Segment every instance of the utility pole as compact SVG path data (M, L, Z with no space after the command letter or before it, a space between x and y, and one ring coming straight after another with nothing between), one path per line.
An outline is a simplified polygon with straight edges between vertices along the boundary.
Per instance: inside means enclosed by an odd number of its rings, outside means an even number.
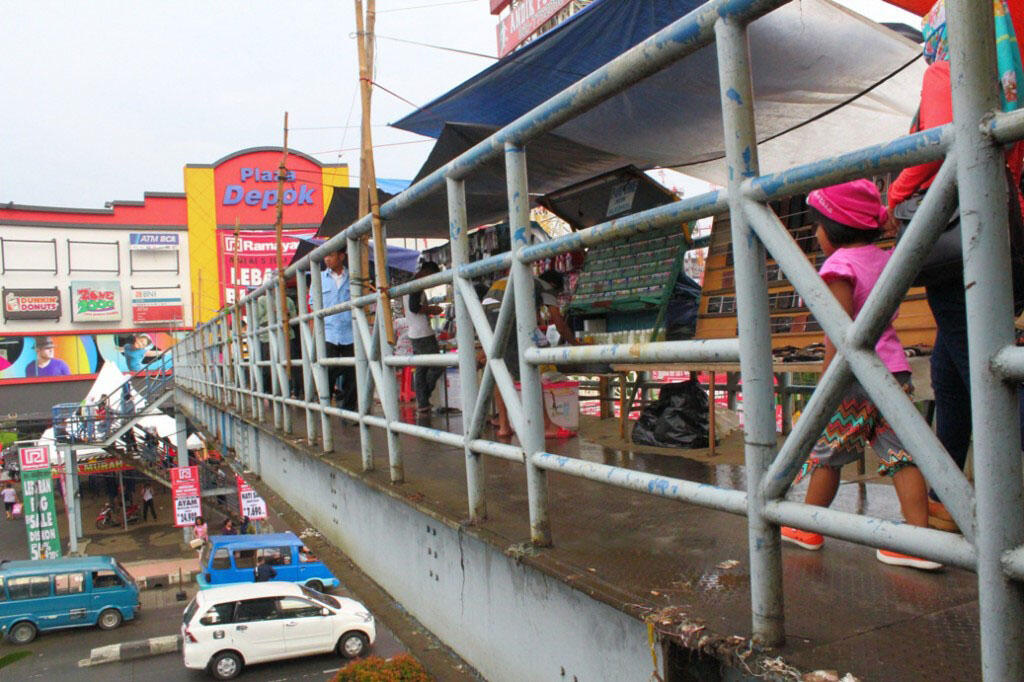
M287 173L286 165L288 154L288 111L284 115L283 148L282 159L278 171L278 178L275 229L276 243L276 261L278 273L278 286L281 310L281 319L284 329L286 366L290 377L291 369L290 340L290 325L284 275L282 234L283 228L283 202L284 184Z
M386 249L381 222L379 200L376 179L371 130L371 107L375 17L375 0L367 0L365 22L362 0L354 0L356 12L357 40L361 102L362 106L360 180L360 216L370 212L374 245L377 288L381 294L384 309L377 312L384 315L384 325L388 342L392 345L396 342L388 288ZM364 273L368 271L368 264L364 261Z

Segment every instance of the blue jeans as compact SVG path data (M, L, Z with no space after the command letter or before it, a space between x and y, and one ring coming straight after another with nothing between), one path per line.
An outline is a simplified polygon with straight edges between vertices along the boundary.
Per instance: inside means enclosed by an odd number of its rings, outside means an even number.
M926 289L928 302L937 324L937 334L931 361L931 378L935 401L935 423L937 436L959 468L963 469L972 432L970 381L965 300L962 282L958 279L949 283L931 286ZM1024 449L1024 433L1020 443ZM1022 424L1024 424L1024 409L1022 410ZM1019 403L1024 407L1024 399Z

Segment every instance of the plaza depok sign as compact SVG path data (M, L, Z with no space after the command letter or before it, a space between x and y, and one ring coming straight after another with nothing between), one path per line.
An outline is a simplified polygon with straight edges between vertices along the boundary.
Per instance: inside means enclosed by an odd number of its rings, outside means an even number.
M259 520L267 518L267 505L261 496L240 476L236 476L238 489L239 505L242 516L247 517L252 520Z
M195 525L195 518L201 515L200 498L200 484L198 466L188 466L170 468L170 475L175 523L175 527L186 527Z
M122 305L120 285L119 281L72 281L70 286L71 292L71 318L73 322L86 321L116 321L122 318Z
M61 545L58 531L56 509L54 498L53 480L48 446L20 447L19 454L21 470L22 495L26 530L28 536L29 554L30 560L52 559L61 557Z

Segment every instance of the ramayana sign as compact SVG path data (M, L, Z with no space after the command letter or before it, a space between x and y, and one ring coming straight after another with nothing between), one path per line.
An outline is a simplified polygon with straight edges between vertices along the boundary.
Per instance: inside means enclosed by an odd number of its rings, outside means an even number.
M116 321L122 319L122 304L119 281L71 281L71 318L73 322L86 321Z

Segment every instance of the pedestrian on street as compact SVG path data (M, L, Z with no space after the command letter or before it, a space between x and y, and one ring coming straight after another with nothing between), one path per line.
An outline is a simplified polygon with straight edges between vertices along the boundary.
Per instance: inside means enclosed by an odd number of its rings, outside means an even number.
M343 247L324 256L325 267L321 274L322 307L329 307L350 301L350 275L346 263L346 252ZM354 357L352 314L350 310L344 310L335 314L324 317L324 334L327 357ZM357 398L355 368L351 366L338 366L330 365L328 369L328 389L333 395L338 389L336 384L340 376L342 384L337 399L343 409L355 411L357 407ZM308 301L312 307L312 290Z
M234 526L232 518L228 517L225 521L222 528L221 535L237 535L237 530Z
M194 522L193 533L195 538L201 540L205 543L208 538L208 526L203 516L197 516Z
M143 486L142 494L143 504L143 521L146 521L149 513L152 513L154 522L158 519L155 510L153 489L152 484L147 481Z
M276 570L267 562L265 557L259 557L258 564L254 571L254 582L265 582L273 580L277 575Z
M4 505L6 517L9 520L13 518L13 510L14 506L17 501L17 492L10 481L8 481L0 492Z
M430 316L438 315L443 312L440 306L427 304L424 291L419 291L405 296L403 301L408 329L408 335L413 347L413 353L417 355L431 355L440 353L438 342L430 321ZM428 415L431 410L430 398L437 382L446 369L438 366L425 366L415 368L414 384L417 407L417 414ZM425 261L413 278L418 279L436 274L441 270L435 262Z

